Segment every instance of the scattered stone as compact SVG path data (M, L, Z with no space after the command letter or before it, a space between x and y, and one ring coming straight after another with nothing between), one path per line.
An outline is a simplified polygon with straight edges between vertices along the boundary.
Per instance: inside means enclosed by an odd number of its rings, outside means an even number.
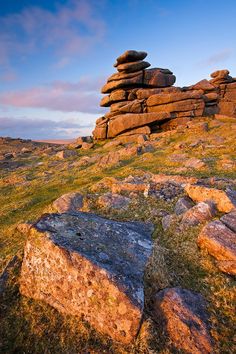
M183 215L181 223L185 225L191 226L195 226L203 222L210 220L215 216L216 212L215 204L214 203L210 201L205 201L207 202L200 202L196 205L186 211Z
M230 229L234 232L236 233L236 209L234 210L233 210L229 213L224 215L224 216L220 218L221 222L222 222Z
M182 198L178 199L177 203L176 203L174 211L176 215L180 215L184 213L194 206L194 204L192 200L188 197L187 196L183 197L180 197Z
M198 185L193 185L190 184L186 185L185 190L189 197L193 200L199 202L210 200L214 201L219 211L227 213L234 209L236 206L236 199L233 193L232 193L214 188L209 188L204 186Z
M23 234L27 234L32 226L34 224L27 222L25 223L19 223L16 228L19 232Z
M107 149L115 147L122 145L121 141L119 140L113 140L111 141L110 141L103 146L103 149Z
M201 160L197 158L193 157L189 159L184 163L184 166L188 168L199 169L206 167L205 163Z
M57 212L62 213L73 211L78 211L82 208L83 204L83 195L77 192L71 192L73 193L68 193L61 196L52 203L53 207Z
M143 134L141 136L140 134L137 138L137 143L141 145L142 145L146 142L148 141L148 136Z
M5 160L9 160L14 158L14 154L12 153L6 153L3 155Z
M178 185L182 187L186 187L187 185L191 183L195 183L198 181L197 178L193 177L188 177L176 175L171 175L157 174L153 174L151 179L152 181L153 182L159 184L168 183L166 182L172 183ZM192 197L191 199L193 199Z
M165 215L162 219L162 227L164 231L167 231L176 220L176 216L173 214L167 214L169 215Z
M21 149L21 152L27 154L28 153L32 153L32 150L28 148L24 147Z
M77 145L81 145L81 147L83 143L92 143L93 141L93 140L92 136L84 136L82 137L78 137L75 142Z
M94 146L94 144L93 143L83 142L81 148L83 150L88 150L93 148Z
M69 157L77 156L77 152L73 150L71 150L67 149L69 150L64 150L60 151L55 154L56 157L62 159L71 158Z
M218 261L217 264L221 271L226 272L226 273L236 275L236 233L231 230L220 221L216 220L209 223L203 228L198 238L198 243L199 247L205 249Z
M118 209L127 209L128 206L130 202L130 198L118 194L114 194L109 192L102 195L98 198L98 204L103 207L107 208Z
M101 333L107 334L114 340L127 344L134 340L140 327L144 305L144 286L143 279L145 266L152 250L151 234L153 230L153 225L135 222L119 222L103 218L93 214L78 212L63 214L46 214L31 229L29 238L25 247L24 257L20 280L20 291L25 296L46 302L61 312L82 317Z
M154 302L154 318L159 324L164 326L165 330L171 341L173 346L178 349L187 353L198 354L209 354L214 352L212 341L210 334L208 320L208 315L206 311L206 302L200 294L178 287L174 288L167 288L158 292L155 297Z

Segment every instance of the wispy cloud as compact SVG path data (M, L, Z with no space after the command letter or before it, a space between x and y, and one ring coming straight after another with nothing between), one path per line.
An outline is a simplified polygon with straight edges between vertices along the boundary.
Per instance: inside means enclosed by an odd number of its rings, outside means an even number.
M70 112L96 113L98 114L103 111L99 106L100 95L99 94L100 88L104 82L104 78L95 78L85 77L74 83L59 81L42 86L35 87L25 90L10 92L5 92L0 95L0 102L3 106L35 108L42 108L55 111Z
M84 124L77 123L75 119L71 120L70 119L59 121L40 119L32 119L25 117L20 118L8 117L0 117L0 128L1 136L6 136L26 138L35 139L60 139L71 138L85 134L92 129L93 125L92 123Z
M8 64L12 57L19 56L26 56L34 53L38 53L43 49L47 49L54 53L58 57L57 62L62 65L66 65L69 57L86 52L89 48L103 39L105 31L105 24L96 11L98 7L98 3L92 0L69 0L65 3L57 6L56 11L52 12L46 9L34 6L28 7L23 10L19 13L11 14L4 17L0 17L0 25L1 29L0 38L0 64Z
M232 54L232 50L230 49L225 49L221 51L212 55L198 63L202 66L205 67L214 65L222 63L226 61Z

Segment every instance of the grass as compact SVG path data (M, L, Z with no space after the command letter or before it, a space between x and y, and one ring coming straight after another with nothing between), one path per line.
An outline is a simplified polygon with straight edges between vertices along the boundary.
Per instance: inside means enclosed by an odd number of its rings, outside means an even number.
M234 312L233 286L235 285L233 278L219 272L211 258L203 251L199 251L196 243L199 227L176 231L176 224L165 234L161 226L161 216L155 211L162 210L172 213L176 199L168 202L152 197L144 198L141 194L133 199L128 210L105 209L98 206L95 199L89 206L92 211L110 218L121 220L140 220L153 222L155 226L154 239L154 250L148 266L145 279L146 305L145 319L139 336L134 345L124 347L112 342L109 338L99 335L86 323L77 318L60 314L54 309L42 302L37 302L20 296L18 287L20 264L10 271L7 287L3 295L1 322L2 352L7 353L152 353L172 353L176 352L172 344L153 323L149 315L152 296L154 292L168 286L180 286L199 292L208 300L212 334L216 343L216 352L225 353L232 353L234 349L232 345ZM236 179L236 167L225 170L222 164L227 159L235 163L235 132L232 128L233 120L222 120L216 121L209 119L209 131L196 133L193 129L186 132L177 132L169 137L160 138L153 152L130 158L108 169L97 168L96 163L86 167L77 168L73 164L84 156L107 153L102 150L103 143L98 143L94 151L78 152L78 157L61 160L35 153L20 159L19 167L11 169L2 168L0 174L0 226L1 230L0 238L2 269L17 252L21 258L26 236L17 230L17 224L36 220L56 198L65 193L78 190L85 194L95 192L99 195L108 189L96 189L96 183L106 177L124 178L130 175L142 175L147 172L200 177L209 177L214 176L225 178ZM188 158L193 157L204 159L206 166L200 170L188 169L178 170L183 167L183 162L170 161L170 154L186 154ZM190 144L199 139L206 141L195 148L190 148ZM218 136L224 139L223 148L219 148Z

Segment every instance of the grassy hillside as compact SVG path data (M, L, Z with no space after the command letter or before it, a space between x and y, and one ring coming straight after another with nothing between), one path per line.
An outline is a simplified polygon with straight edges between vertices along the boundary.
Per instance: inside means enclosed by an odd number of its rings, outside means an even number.
M150 142L144 144L153 146L141 154L122 158L119 162L102 167L98 164L101 157L118 150L123 147L112 147L104 150L105 142L97 143L92 150L76 150L76 156L61 159L47 149L49 145L40 144L32 148L31 142L23 143L31 151L21 154L22 142L0 146L0 154L17 151L16 157L7 161L0 161L0 222L1 268L3 269L15 254L19 259L9 271L9 276L3 296L1 322L1 344L3 353L170 353L175 352L170 342L161 335L161 329L154 325L149 315L151 295L157 290L165 287L178 285L201 293L209 302L209 309L213 337L216 343L216 352L225 353L233 353L232 345L234 312L233 291L234 279L220 272L211 257L197 248L196 239L201 227L197 226L177 233L175 224L165 233L161 225L162 211L172 212L179 195L168 200L151 196L145 197L142 193L135 195L127 211L103 208L97 203L97 199L108 190L109 183L99 188L99 182L106 177L121 179L130 176L143 176L147 173L186 176L204 179L220 188L225 189L229 184L236 189L236 128L235 119L223 117L212 117L203 120L199 119L188 129L183 128L159 134ZM155 231L153 236L155 244L154 252L148 268L145 281L147 300L144 323L138 338L134 345L125 348L98 334L85 322L70 316L63 316L46 304L22 297L19 293L18 286L20 263L27 234L17 228L20 223L33 222L43 213L52 210L50 204L61 195L71 191L79 191L89 197L88 210L117 220L148 220L154 223ZM83 164L86 155L89 162ZM98 155L94 162L90 158ZM120 193L127 196L127 192Z

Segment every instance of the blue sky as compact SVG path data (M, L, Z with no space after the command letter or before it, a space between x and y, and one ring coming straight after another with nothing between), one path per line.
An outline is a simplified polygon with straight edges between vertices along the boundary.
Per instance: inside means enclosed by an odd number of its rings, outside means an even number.
M177 77L176 85L182 86L192 84L204 78L209 78L209 74L218 69L229 69L232 76L236 77L236 24L236 2L232 0L178 0L49 0L0 0L0 136L8 136L38 139L57 138L70 138L91 133L95 121L104 111L99 106L101 86L105 83L107 77L114 72L113 64L117 56L127 49L143 50L148 52L147 59L153 67L170 68Z

